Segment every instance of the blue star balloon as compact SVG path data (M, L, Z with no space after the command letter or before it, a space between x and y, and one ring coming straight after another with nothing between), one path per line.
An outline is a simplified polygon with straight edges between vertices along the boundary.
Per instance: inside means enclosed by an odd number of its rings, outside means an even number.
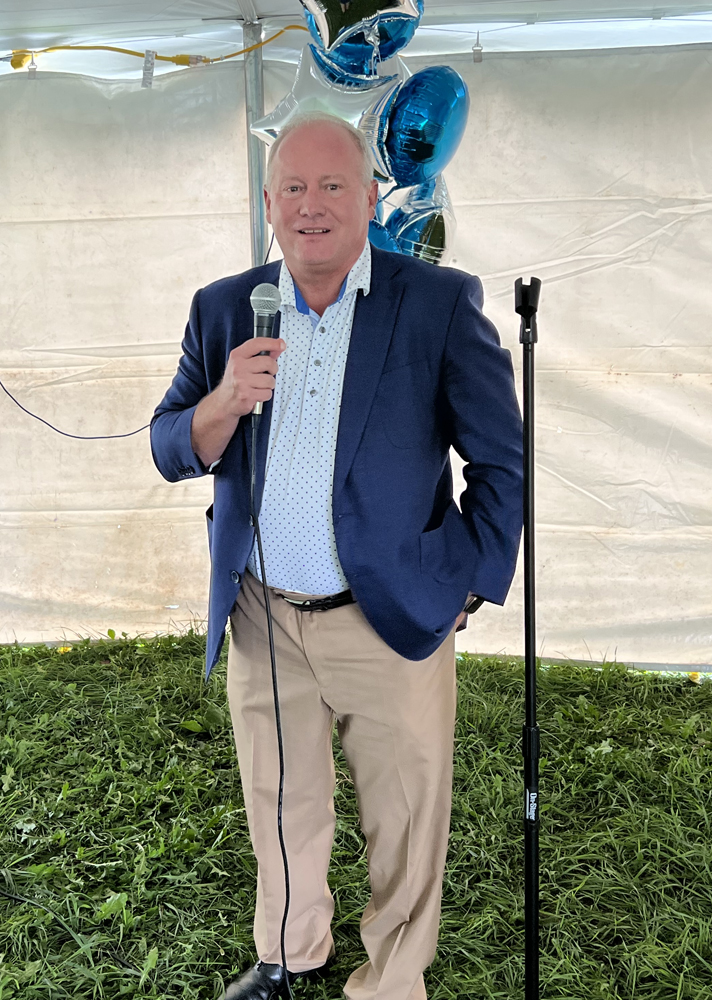
M307 25L317 45L327 56L330 61L350 73L361 75L375 73L377 64L390 58L407 45L412 38L423 14L424 0L300 0L305 9Z

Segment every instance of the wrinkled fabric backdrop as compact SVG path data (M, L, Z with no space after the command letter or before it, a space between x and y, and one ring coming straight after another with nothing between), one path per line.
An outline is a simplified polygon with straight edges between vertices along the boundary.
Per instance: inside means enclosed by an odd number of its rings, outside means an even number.
M712 662L712 508L712 378L710 260L712 256L712 56L709 50L489 56L479 65L467 57L406 61L411 69L446 60L468 80L472 103L467 135L446 174L459 224L451 264L482 276L488 312L513 356L521 390L521 351L513 305L513 280L535 274L543 280L537 355L538 646L543 656L691 665ZM147 423L173 374L194 289L250 266L242 64L234 63L185 71L154 80L153 89L51 73L0 79L0 377L21 402L64 430L80 434L120 434ZM171 486L161 479L151 461L147 432L119 441L77 441L62 437L27 416L0 393L0 641L40 641L124 631L131 635L174 629L206 616L209 565L204 511L211 501L211 478ZM459 648L480 652L523 652L521 572L504 609L485 606L458 639ZM266 61L267 110L288 90L295 66Z

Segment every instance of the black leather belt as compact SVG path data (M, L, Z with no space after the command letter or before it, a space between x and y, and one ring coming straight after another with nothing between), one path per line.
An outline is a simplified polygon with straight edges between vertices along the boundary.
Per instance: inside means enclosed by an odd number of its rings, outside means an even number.
M301 611L327 611L356 602L350 589L340 593L323 597L307 599L302 601L297 600L280 595L286 601L291 605Z

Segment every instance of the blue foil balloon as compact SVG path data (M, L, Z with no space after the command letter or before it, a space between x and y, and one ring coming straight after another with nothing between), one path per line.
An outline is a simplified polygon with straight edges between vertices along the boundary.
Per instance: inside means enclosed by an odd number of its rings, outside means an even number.
M424 0L302 0L308 28L317 45L335 63L348 72L360 75L374 75L379 63L392 57L410 42L423 15Z
M466 84L460 75L448 66L438 66L424 69L408 80L400 90L391 113L386 148L393 178L400 188L423 183L433 178L443 170L456 151L465 129L469 108L469 96Z
M436 264L447 260L455 231L455 220L448 192L443 178L439 177L412 189L401 206L393 211L385 222L384 227L395 238L402 253L423 259Z
M366 73L357 73L346 69L338 62L311 43L309 49L318 68L327 82L333 87L342 89L361 90L372 88L375 82L390 80L394 81L399 79L397 74L386 75Z
M390 251L396 253L401 253L401 247L396 238L379 222L375 220L371 220L369 224L368 234L368 238L371 243L379 249Z
M419 22L413 18L400 15L394 15L374 23L366 23L363 28L338 41L334 48L329 51L328 57L346 71L353 74L362 75L375 73L379 63L389 59L408 44L414 35Z

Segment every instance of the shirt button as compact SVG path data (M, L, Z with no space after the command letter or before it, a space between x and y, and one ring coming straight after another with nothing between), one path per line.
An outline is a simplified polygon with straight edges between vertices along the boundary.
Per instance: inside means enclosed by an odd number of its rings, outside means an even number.
M230 575L231 575L231 579L234 584L238 584L240 581L240 575L237 571L233 570Z
M311 390L310 390L309 394L312 396L316 394L317 390L313 389Z
M316 366L320 366L322 364L321 360L317 359L313 362Z
M326 328L323 326L322 325L319 329L320 334L321 333L325 333L326 332Z

